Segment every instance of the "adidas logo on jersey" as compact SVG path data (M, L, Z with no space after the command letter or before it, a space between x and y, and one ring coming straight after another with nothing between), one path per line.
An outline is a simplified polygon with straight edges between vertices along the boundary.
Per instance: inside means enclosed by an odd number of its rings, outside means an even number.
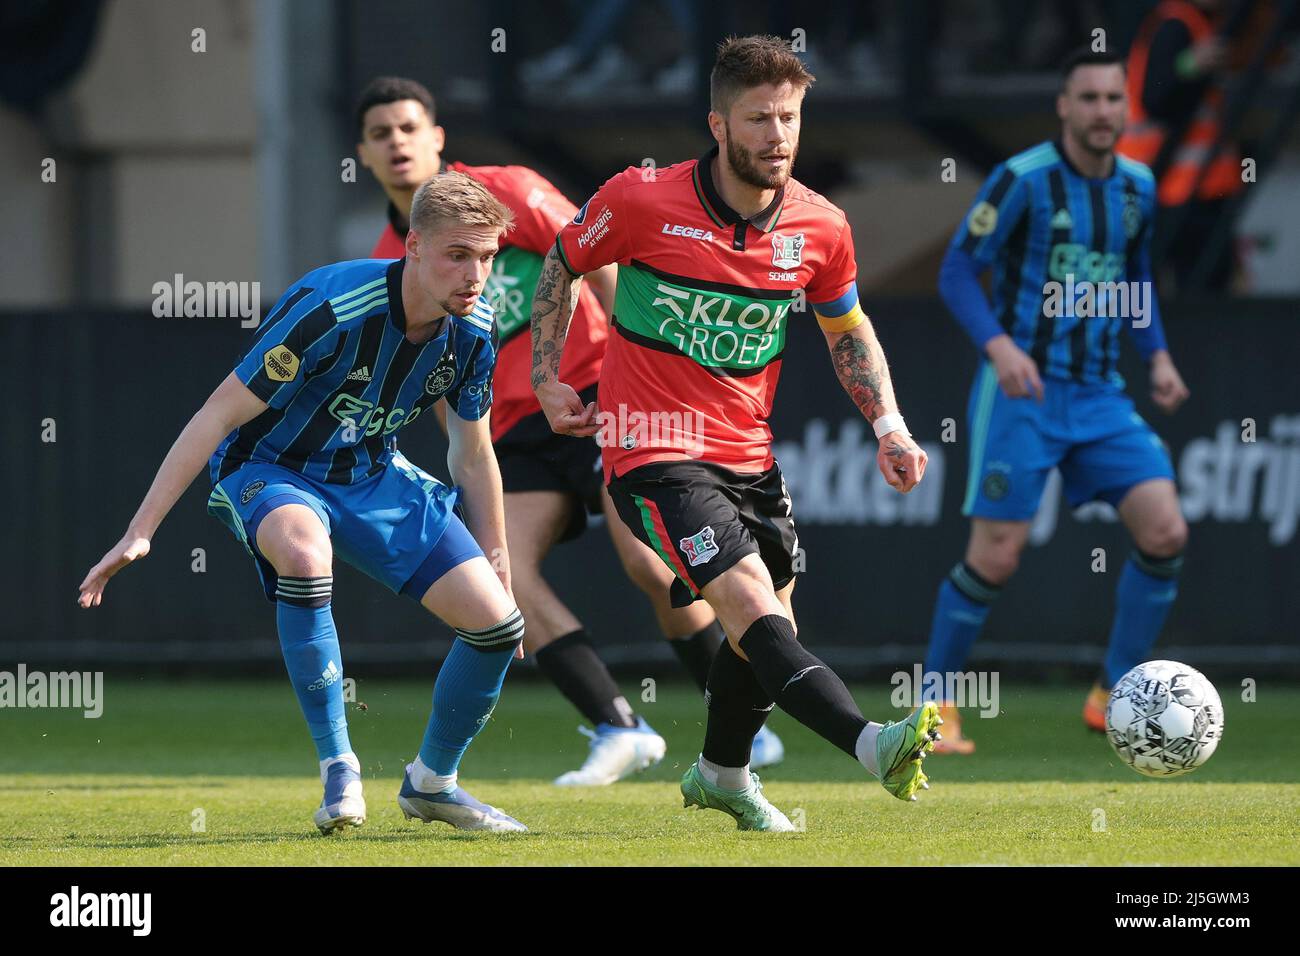
M1071 229L1073 226L1073 221L1068 209L1061 207L1055 214L1051 220L1050 225L1051 229Z
M308 691L313 691L320 690L331 685L337 681L340 676L340 672L334 662L331 659L322 673L320 678L312 683L307 687Z
M346 376L346 381L372 382L372 377L368 365L352 371Z

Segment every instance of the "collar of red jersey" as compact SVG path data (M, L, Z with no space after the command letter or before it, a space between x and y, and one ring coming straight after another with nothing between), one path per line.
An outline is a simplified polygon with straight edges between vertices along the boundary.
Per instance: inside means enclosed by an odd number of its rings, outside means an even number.
M725 202L716 188L711 171L712 161L720 155L720 147L716 144L697 161L694 172L697 195L702 206L718 226L734 225L745 222L762 232L771 232L776 225L783 205L786 189L785 184L780 188L769 206L747 220Z
M389 224L400 240L404 241L409 228L409 221L406 215L400 213L396 206L390 200L386 211Z

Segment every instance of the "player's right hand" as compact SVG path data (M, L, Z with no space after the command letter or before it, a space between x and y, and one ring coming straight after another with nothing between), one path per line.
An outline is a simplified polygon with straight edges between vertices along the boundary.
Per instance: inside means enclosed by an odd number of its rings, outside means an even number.
M878 456L878 467L889 485L901 493L905 494L911 491L922 479L928 462L928 454L916 444L906 432L890 432L881 438Z
M109 579L122 568L136 560L147 555L150 549L150 540L142 536L129 532L88 572L80 587L79 605L84 608L97 606L101 603L103 591Z
M578 393L570 386L557 380L540 385L536 390L538 401L553 431L557 433L577 437L590 437L600 429L596 421L596 403L592 402L584 406Z
M1043 387L1037 366L1033 359L1015 344L1009 336L1004 334L991 339L986 346L986 353L993 363L999 384L1006 395L1011 398L1024 398L1034 396L1040 403L1043 399Z

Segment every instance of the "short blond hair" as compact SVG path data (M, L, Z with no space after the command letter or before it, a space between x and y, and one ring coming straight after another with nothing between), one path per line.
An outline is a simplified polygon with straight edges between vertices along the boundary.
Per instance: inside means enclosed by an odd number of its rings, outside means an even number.
M414 195L410 217L411 229L423 236L448 223L492 228L499 232L509 231L513 224L513 215L510 209L496 198L483 184L463 173L449 171L431 178L419 186Z

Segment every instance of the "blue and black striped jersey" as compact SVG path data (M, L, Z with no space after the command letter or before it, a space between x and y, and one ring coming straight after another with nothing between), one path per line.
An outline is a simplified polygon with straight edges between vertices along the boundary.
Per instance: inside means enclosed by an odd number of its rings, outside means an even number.
M369 259L338 263L315 270L288 289L262 325L251 346L234 370L239 380L270 407L226 437L209 462L214 485L248 461L273 462L320 482L351 484L384 468L386 450L396 450L396 433L441 397L462 420L477 420L487 414L492 401L491 380L496 359L497 341L491 306L482 297L466 317L449 316L441 335L419 346L408 342L401 294L404 260Z
M1140 283L1159 328L1150 268L1149 249L1155 206L1155 181L1148 167L1115 153L1113 173L1105 179L1084 178L1068 161L1060 144L1047 141L1012 157L993 170L953 238L949 249L970 255L980 270L992 267L992 309L997 322L1036 363L1044 376L1087 382L1123 383L1116 370L1121 326L1133 322L1132 316L1115 314L1116 283ZM1093 316L1080 316L1073 307L1051 310L1050 283L1078 297L1086 284L1097 297Z

